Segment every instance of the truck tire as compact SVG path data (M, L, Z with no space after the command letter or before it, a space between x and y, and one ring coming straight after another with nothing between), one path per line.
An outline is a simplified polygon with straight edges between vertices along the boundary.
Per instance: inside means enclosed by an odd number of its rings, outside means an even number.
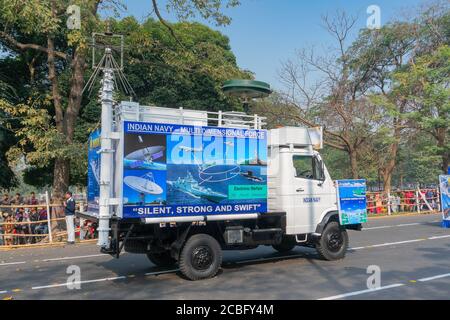
M279 252L282 253L288 252L292 250L296 245L295 237L289 236L283 236L281 243L276 245L272 245L273 248Z
M220 246L216 239L206 234L196 234L189 238L186 242L180 254L179 262L180 270L184 276L191 280L197 280L211 278L217 274L222 262L222 251Z
M148 259L154 264L159 267L171 267L176 264L176 260L172 257L170 251L166 251L164 252L157 252L159 253L148 252L147 255Z
M348 247L348 235L346 230L342 230L338 222L332 221L326 225L323 231L321 238L317 241L316 245L316 249L319 255L322 259L330 261L342 259L344 258Z

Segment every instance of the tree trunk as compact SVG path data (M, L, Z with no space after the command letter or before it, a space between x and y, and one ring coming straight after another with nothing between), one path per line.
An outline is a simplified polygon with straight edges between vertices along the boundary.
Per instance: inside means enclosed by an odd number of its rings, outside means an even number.
M384 168L382 170L383 184L384 192L390 192L392 184L391 179L392 181L392 175L396 165L396 161L398 150L400 138L400 133L401 131L399 127L398 122L394 131L395 142L391 145L389 152L389 159L386 164Z
M348 152L350 160L351 172L352 178L355 179L359 179L359 171L357 159L357 153L355 150L351 149Z
M53 198L61 198L66 191L68 190L69 184L70 161L65 159L56 159L55 162L54 167L53 190Z

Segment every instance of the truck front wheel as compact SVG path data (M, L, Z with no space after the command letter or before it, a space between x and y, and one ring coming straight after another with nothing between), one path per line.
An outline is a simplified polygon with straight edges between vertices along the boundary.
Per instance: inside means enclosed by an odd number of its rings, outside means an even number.
M331 221L333 222L328 223L324 229L321 238L317 241L316 246L317 251L320 257L323 259L331 261L334 260L338 260L344 258L348 247L348 235L346 231L341 229L339 223L335 221Z
M191 280L197 280L211 278L217 274L222 262L222 251L218 242L212 237L206 234L196 234L189 238L186 242L180 254L179 262L180 270L184 276Z
M152 252L148 252L147 255L148 259L154 264L159 267L171 267L176 264L176 260L171 256L170 251L165 251L163 252L154 253Z

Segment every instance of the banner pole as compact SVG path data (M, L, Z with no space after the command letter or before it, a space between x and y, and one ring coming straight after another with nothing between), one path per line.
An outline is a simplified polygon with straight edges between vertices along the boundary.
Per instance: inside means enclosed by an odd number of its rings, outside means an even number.
M47 189L45 196L46 200L47 219L48 230L49 238L49 242L51 243L53 242L51 226L51 212L50 207L49 194Z

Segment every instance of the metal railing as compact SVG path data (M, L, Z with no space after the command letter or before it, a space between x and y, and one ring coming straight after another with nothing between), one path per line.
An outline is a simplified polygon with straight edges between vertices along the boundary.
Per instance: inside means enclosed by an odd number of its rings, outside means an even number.
M45 202L31 205L20 204L16 205L4 205L0 204L0 249L4 249L20 247L31 247L52 244L64 243L67 238L67 230L64 212L64 206L61 204L51 204L47 196ZM95 237L95 229L90 221L83 219L79 219L79 225L75 230L81 240ZM83 203L77 205L83 207Z

